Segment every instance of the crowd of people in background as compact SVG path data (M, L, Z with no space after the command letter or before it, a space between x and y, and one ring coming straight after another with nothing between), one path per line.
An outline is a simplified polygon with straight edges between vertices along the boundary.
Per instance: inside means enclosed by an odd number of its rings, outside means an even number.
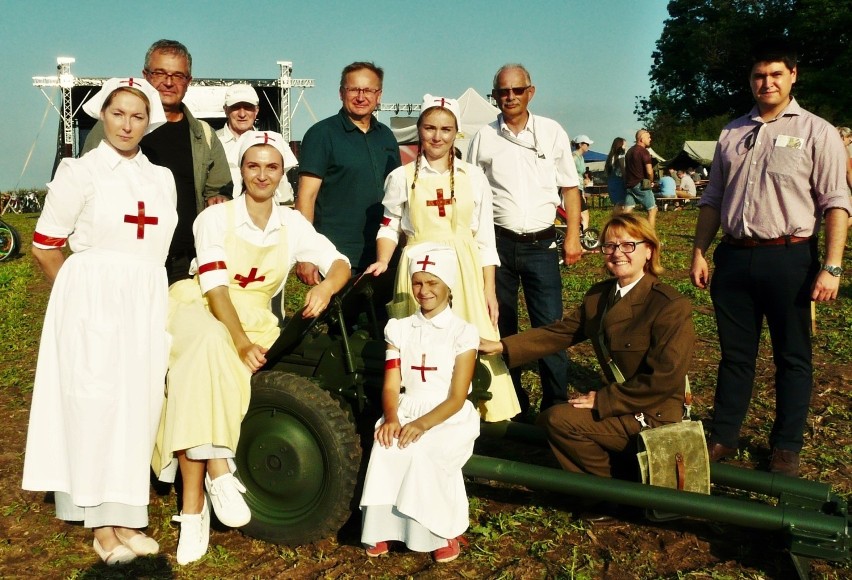
M317 317L352 276L372 276L378 302L386 305L386 360L381 410L362 496L362 538L368 557L382 556L397 542L447 563L459 556L469 516L461 469L471 454L481 421L526 420L535 415L517 367L537 360L542 395L537 417L559 462L568 471L612 477L611 456L633 443L640 430L681 421L694 339L689 300L660 280L662 246L656 231L657 196L693 199L699 192L694 168L655 173L650 131L639 129L632 147L621 136L613 140L604 168L613 215L602 228L600 251L609 278L591 287L579 305L563 305L561 261L569 268L584 256L577 235L566 235L560 245L554 223L558 207L564 210L569 228L590 226L585 191L595 183L583 157L594 142L584 133L572 139L557 121L530 112L536 89L529 70L519 63L504 64L494 75L491 94L501 113L475 135L463 161L454 149L462 115L455 99L426 94L417 123L419 155L403 167L394 134L374 114L382 96L384 71L372 62L352 62L340 72L338 113L315 124L304 136L298 161L279 133L254 130L260 100L251 85L233 85L224 96L225 126L218 132L193 116L183 101L192 78L192 56L180 42L160 39L146 53L141 77L111 78L83 109L98 120L80 157L62 161L52 182L33 240L33 255L53 285L41 340L27 444L23 488L56 493L56 517L93 528L93 549L109 566L159 552L158 542L141 531L148 526L149 464L162 481L183 480L176 562L187 565L207 553L211 512L226 526L241 527L252 519L234 459L251 393L250 382L280 330L270 299L282 290L291 268L309 288L298 316ZM711 462L736 456L740 429L750 401L763 321L768 321L776 369L777 415L769 436L771 472L797 477L813 380L809 302L836 299L851 206L852 162L845 150L852 135L801 108L790 92L797 80L796 51L781 38L762 43L749 64L754 108L722 130L698 215L690 275L696 288L710 288L722 351L708 442ZM570 394L568 347L590 340L606 380L599 390ZM490 399L476 407L467 401L478 349L490 376ZM707 253L720 228L712 286ZM286 172L299 166L295 204ZM522 290L531 328L520 333ZM825 256L819 257L818 234L825 229ZM639 205L648 218L631 213Z

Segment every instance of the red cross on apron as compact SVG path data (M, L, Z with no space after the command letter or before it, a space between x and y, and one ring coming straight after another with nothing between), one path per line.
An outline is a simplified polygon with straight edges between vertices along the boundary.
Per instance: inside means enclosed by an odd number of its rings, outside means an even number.
M158 225L158 217L146 217L145 212L145 205L143 201L138 201L138 212L136 216L130 215L124 215L124 223L135 223L137 226L137 239L144 239L144 229L146 225Z
M416 366L412 365L411 368L413 370L420 371L421 377L421 382L426 382L425 371L437 371L438 367L425 367L425 361L426 355L424 352L421 359L421 366Z
M253 282L261 282L265 280L265 276L256 277L258 269L257 267L253 267L250 271L248 277L238 274L234 276L235 280L238 281L240 287L245 288L247 287L247 285Z
M422 266L421 271L427 271L427 266L432 265L436 265L436 263L432 261L429 260L429 255L427 254L422 260L415 262L417 265L421 265Z
M446 217L446 212L444 206L454 204L454 198L445 199L443 196L443 189L438 188L437 191L437 200L430 200L426 202L426 206L437 206L439 211L439 217Z

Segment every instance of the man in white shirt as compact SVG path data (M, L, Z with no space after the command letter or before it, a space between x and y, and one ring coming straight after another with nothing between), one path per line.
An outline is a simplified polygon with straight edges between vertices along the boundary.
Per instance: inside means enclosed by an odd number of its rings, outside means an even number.
M242 182L239 164L240 137L248 131L253 130L256 119L259 112L259 96L252 86L245 84L234 84L227 88L223 107L226 117L226 125L216 133L225 151L234 186L234 195L239 195L242 191ZM286 179L282 179L276 194L276 202L281 203L293 203L293 192L292 187ZM285 171L297 165L295 155L285 155Z
M481 167L487 176L494 195L494 217L497 247L501 265L496 272L496 289L500 315L498 323L501 337L518 333L518 292L522 284L532 327L539 327L561 320L563 312L561 292L560 254L566 264L576 263L582 255L579 239L580 209L579 181L568 135L554 120L529 114L528 106L536 91L528 72L521 64L508 64L500 68L494 78L492 95L502 111L496 120L482 128L474 138L468 153L468 161ZM567 399L568 356L562 351L539 360L542 391L541 410ZM554 220L558 203L564 204L568 217L568 230L563 247L557 247ZM520 384L520 371L514 371L513 378L523 411L529 408L529 399Z
M680 179L680 184L678 194L679 197L693 197L697 196L697 189L694 180L682 169L677 171L678 178Z

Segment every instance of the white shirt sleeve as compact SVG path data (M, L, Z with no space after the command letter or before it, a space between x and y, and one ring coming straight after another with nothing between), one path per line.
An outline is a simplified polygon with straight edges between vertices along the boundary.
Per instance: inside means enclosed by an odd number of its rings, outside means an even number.
M230 283L227 268L227 258L224 245L224 240L227 226L226 207L223 203L205 208L194 221L193 228L197 257L194 265L191 269L191 273L199 273L199 277L202 293L206 293L217 286L226 286Z
M66 239L79 227L85 224L77 224L85 207L92 197L94 192L92 181L88 178L90 173L82 160L64 159L58 167L54 179L47 185L48 189L44 207L35 228L36 234L33 245L42 249L51 249L64 246L65 242L60 245L41 243L37 240L41 235L49 238Z
M468 164L466 168L469 176L475 204L471 227L480 253L480 258L483 266L499 266L500 262L497 254L493 214L493 194L489 183L484 173L479 167Z
M399 239L399 234L402 228L403 213L407 211L408 195L408 185L404 166L392 171L387 177L385 182L383 204L384 208L382 222L377 234L377 239L383 238L391 240L398 245Z

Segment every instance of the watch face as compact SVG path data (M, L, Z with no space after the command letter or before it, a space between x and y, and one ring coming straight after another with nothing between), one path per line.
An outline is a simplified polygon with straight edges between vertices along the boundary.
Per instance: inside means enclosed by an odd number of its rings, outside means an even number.
M831 274L831 275L836 277L840 277L842 273L842 269L838 266L831 266L825 265L824 264L823 269L824 270Z

